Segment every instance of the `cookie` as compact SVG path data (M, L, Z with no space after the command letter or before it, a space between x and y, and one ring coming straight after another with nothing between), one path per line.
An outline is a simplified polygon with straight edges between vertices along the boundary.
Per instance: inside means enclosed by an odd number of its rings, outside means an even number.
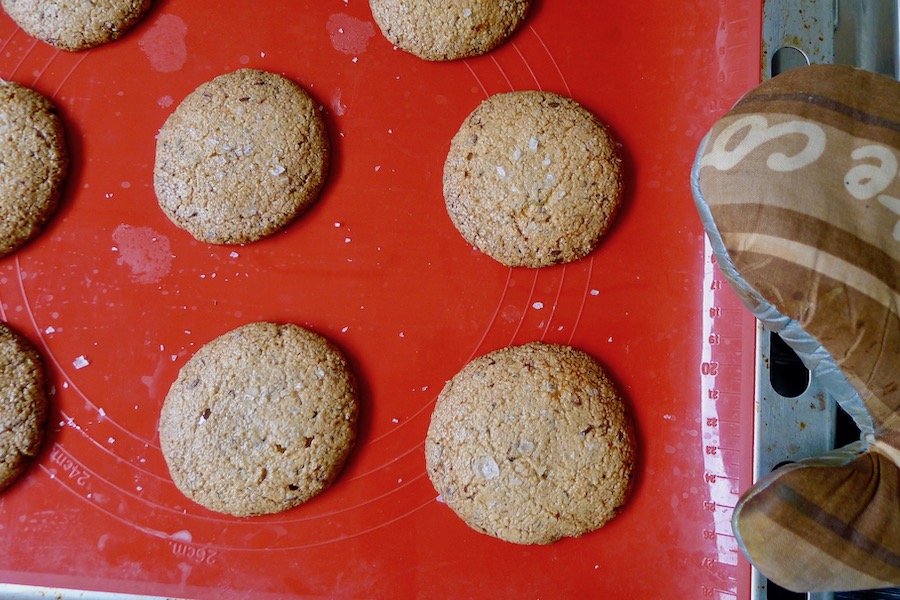
M116 40L137 23L149 8L150 0L0 0L5 11L25 32L34 37L62 50L75 51L91 48Z
M586 353L567 346L536 342L524 345L504 348L473 360L448 382L438 397L426 437L425 452L427 473L442 500L473 529L516 544L547 544L564 537L576 537L599 528L618 513L629 493L634 459L633 428L622 399L597 362Z
M465 240L496 260L508 266L540 267L574 261L587 255L595 249L615 216L622 197L623 169L619 150L602 121L573 100L550 92L520 91L495 95L482 102L466 119L452 140L444 168L443 189L448 215Z
M213 511L239 516L248 516L277 513L299 505L325 490L335 480L355 442L358 404L355 380L343 355L320 336L295 325L256 322L238 328L204 345L181 369L162 405L159 427L161 449L175 485L185 496Z
M39 355L29 342L5 324L0 324L0 490L7 488L23 473L31 460L37 454L43 439L48 407L48 403L43 366Z
M531 0L442 0L423 2L404 0L368 0L374 18L385 37L394 45L420 58L431 61L445 61L484 54L500 45L514 33L524 20L530 6Z
M201 85L184 99L166 121L158 135L154 172L154 186L160 206L172 221L202 242L218 244L242 244L274 234L292 221L317 198L326 176L329 158L329 145L325 124L314 101L301 87L281 76L260 70L243 69L217 77Z
M38 235L45 224L56 210L68 169L68 155L63 128L53 103L40 93L13 82L0 82L0 257L10 254Z

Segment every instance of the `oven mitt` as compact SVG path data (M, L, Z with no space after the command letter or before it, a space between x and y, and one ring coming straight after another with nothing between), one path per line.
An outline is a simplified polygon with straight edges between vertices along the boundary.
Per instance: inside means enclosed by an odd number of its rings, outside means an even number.
M813 377L855 419L863 438L850 446L777 469L751 487L739 500L732 523L741 549L762 574L784 588L798 592L867 589L900 585L900 319L900 175L900 83L887 77L845 66L818 65L792 70L767 81L746 95L712 128L701 145L692 172L692 187L697 206L722 272L754 315L768 328L775 331L795 350Z

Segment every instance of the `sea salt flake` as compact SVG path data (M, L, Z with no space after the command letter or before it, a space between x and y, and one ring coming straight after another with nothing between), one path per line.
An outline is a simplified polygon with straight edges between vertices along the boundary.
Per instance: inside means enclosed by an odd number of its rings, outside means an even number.
M475 460L475 466L476 472L482 475L486 479L492 479L499 476L499 467L492 457L482 457Z

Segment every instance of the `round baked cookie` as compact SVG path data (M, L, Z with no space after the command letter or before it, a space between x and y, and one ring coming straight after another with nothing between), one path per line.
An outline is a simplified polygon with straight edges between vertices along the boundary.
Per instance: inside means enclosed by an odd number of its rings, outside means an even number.
M44 225L56 210L68 168L68 156L62 124L51 101L40 93L16 83L0 81L0 257L10 254L38 235Z
M26 468L39 449L43 439L48 407L44 370L41 359L31 344L7 325L0 323L0 491L10 486L13 482Z
M211 510L237 516L247 516L276 513L301 504L325 490L337 476L355 443L358 404L355 380L343 355L322 337L295 325L255 322L238 328L204 345L181 369L162 406L159 427L161 449L175 485L189 498Z
M634 459L632 424L622 399L597 362L587 354L568 346L537 342L501 349L473 360L448 382L438 397L426 438L425 453L427 473L443 501L474 530L517 544L547 544L564 537L576 537L599 528L616 515L629 493Z
M2 0L3 9L26 33L55 47L69 51L83 50L116 40L137 23L149 7L151 0Z
M621 201L623 176L619 148L599 119L572 99L548 92L518 91L491 96L480 104L465 120L452 140L444 168L443 191L449 216L465 240L496 260L508 266L540 267L577 260L592 252L611 223Z
M530 6L531 0L434 0L426 2L419 2L408 0L369 0L373 17L387 40L398 47L422 59L433 61L444 61L484 54L498 46L508 39L522 23Z
M160 206L173 222L204 243L237 244L251 242L273 234L295 219L318 196L328 170L329 146L325 124L314 101L300 86L282 76L254 69L241 69L218 77L201 85L184 99L166 121L158 135L154 172L154 186Z

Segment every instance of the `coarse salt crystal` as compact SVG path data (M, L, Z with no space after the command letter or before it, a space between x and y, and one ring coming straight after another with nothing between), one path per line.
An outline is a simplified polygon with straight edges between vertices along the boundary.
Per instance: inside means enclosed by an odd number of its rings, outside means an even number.
M596 289L591 289L590 291L590 295L593 296L598 296L600 292Z
M497 172L501 177L505 177L506 175L505 169L501 166L497 166Z
M535 310L541 310L544 306L544 304L542 302L538 301L539 302L534 302L532 306Z
M83 355L79 355L73 362L73 366L77 369L81 369L87 367L90 363L87 358Z
M529 149L533 151L536 151L538 146L538 141L535 137L531 137L529 140Z
M467 8L466 7L463 11L463 16L467 17L471 16L472 12L471 9Z
M280 175L281 174L285 172L285 168L284 167L280 165L276 165L274 168L269 170L269 173L274 176Z
M230 258L238 258L239 256L239 254L235 251L233 251L229 254Z
M50 334L54 333L56 331L54 327L53 326L49 326L45 329L45 333L49 335Z

